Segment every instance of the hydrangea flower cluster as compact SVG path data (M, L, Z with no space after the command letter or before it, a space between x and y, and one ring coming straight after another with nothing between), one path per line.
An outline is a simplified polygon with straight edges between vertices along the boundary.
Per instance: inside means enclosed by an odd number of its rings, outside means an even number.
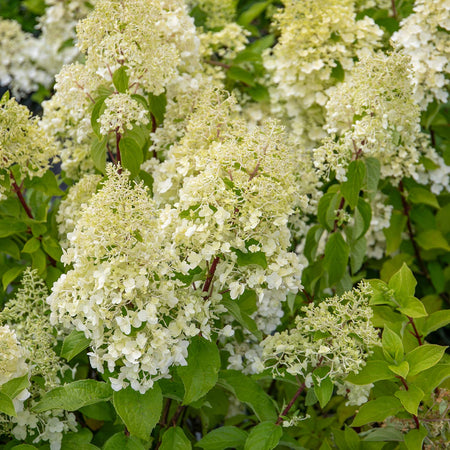
M450 0L416 0L414 6L413 13L401 22L400 30L391 37L397 48L402 49L404 53L410 56L413 69L414 89L414 98L422 109L426 109L427 105L435 99L443 103L447 102L450 71Z
M371 18L365 17L357 21L354 0L328 0L319 2L312 0L299 1L293 0L283 0L283 7L274 16L276 28L280 35L274 48L267 51L264 64L272 78L273 86L270 91L274 112L284 115L289 121L293 132L301 138L305 145L325 137L322 127L323 121L323 108L329 97L326 90L335 84L340 72L348 72L353 68L355 58L360 58L378 46L383 33Z
M25 360L26 353L19 343L15 331L11 329L8 325L0 326L0 385L4 384L12 379L22 376L27 373L28 369Z
M377 330L371 325L372 310L369 306L369 299L372 293L370 286L362 282L358 287L342 295L326 299L317 305L311 304L303 308L304 316L297 316L295 328L268 337L262 342L263 356L266 366L271 368L277 374L282 375L286 372L293 375L298 375L310 381L311 373L316 367L325 366L330 368L329 376L332 381L344 379L350 372L357 373L363 367L372 347L380 344Z
M326 103L327 119L325 127L332 137L326 138L320 147L314 150L314 163L320 172L327 176L331 170L335 171L337 180L344 181L347 166L354 158L375 157L381 162L381 177L399 180L406 175L417 179L424 170L419 159L430 151L426 137L420 130L420 111L412 96L411 70L408 56L396 52L387 56L380 53L367 56L357 63L348 80L330 91L331 99Z

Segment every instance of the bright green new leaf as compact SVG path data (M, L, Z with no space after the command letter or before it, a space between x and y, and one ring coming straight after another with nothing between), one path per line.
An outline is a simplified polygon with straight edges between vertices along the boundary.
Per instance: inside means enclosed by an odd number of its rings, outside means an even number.
M129 77L127 73L127 68L124 66L122 66L114 72L112 79L115 87L119 93L126 93L127 90L129 85Z
M2 281L3 289L6 290L9 284L13 282L25 269L25 266L15 266L5 272L2 277Z
M164 433L161 444L160 450L190 450L192 447L191 443L185 434L182 428L178 427L171 427Z
M150 110L155 119L158 125L163 122L166 109L167 101L166 94L164 93L157 96L153 95L155 94L150 93L148 97L149 99Z
M377 381L390 379L395 377L394 376L389 369L389 363L383 360L376 360L372 361L368 361L358 374L354 374L352 373L347 376L346 381L350 382L357 385L364 385L376 382Z
M417 347L411 351L406 355L405 359L408 363L410 367L409 376L413 376L423 371L432 367L438 363L441 359L447 347L436 345L426 344L421 346Z
M35 237L32 237L27 241L22 249L22 253L33 253L39 249L40 247L40 240Z
M400 400L406 411L413 415L417 415L418 408L420 403L424 396L424 392L418 387L414 385L410 385L408 390L399 390L393 394Z
M412 296L407 297L400 297L399 302L401 306L397 308L401 313L407 316L414 318L426 317L428 315L424 306L422 302L418 299Z
M450 251L450 246L445 238L439 230L435 229L428 229L419 233L416 237L416 242L422 249L427 250L441 250Z
M388 284L390 288L394 290L396 297L414 297L415 289L417 282L412 272L404 262L401 269L392 276Z
M229 448L235 449L243 447L248 435L247 432L239 428L232 426L222 426L222 427L212 430L194 445L197 447L201 447L205 450L223 450Z
M30 383L28 378L28 374L21 377L15 378L7 382L0 386L0 392L6 395L10 398L13 399L20 393L25 389L29 387Z
M431 393L436 387L440 386L443 381L450 377L450 364L445 364L441 363L421 372L415 377L414 382L415 385L421 388L424 393L427 394Z
M117 413L125 424L131 435L146 441L150 440L150 434L160 418L163 401L161 390L158 384L154 384L153 388L142 394L129 387L113 393L113 403Z
M345 199L352 209L356 207L359 198L359 194L363 186L364 181L366 174L366 165L360 160L353 160L349 165L347 171L347 181L341 184L341 192Z
M83 332L74 330L64 339L60 355L62 357L69 361L81 352L87 348L90 344L90 340L86 338Z
M404 359L404 352L402 340L398 334L393 331L387 326L385 326L382 336L382 342L383 352L387 359L394 361L398 363Z
M323 195L319 201L317 212L317 217L319 222L322 226L330 231L333 229L335 218L335 212L338 207L338 203L341 197L338 193L332 192L328 192Z
M414 204L426 204L435 208L439 209L440 207L439 203L438 203L436 195L429 190L421 187L414 187L409 190L408 200Z
M97 99L93 107L91 115L91 126L96 136L100 139L104 139L100 132L100 125L98 121L98 120L103 113L106 107L105 106L105 100L110 96L108 95L103 95L98 98Z
M326 244L324 261L325 267L329 275L329 284L333 285L339 281L344 275L347 269L347 266L350 250L348 245L343 238L340 232L337 231L331 234Z
M414 429L409 431L404 437L404 442L408 450L422 450L423 446L423 442L428 433L427 429L423 425L418 429Z
M64 409L68 411L73 411L78 409L83 406L89 405L97 402L110 400L112 393L111 387L106 383L88 379L70 383L60 387L55 388L45 394L42 398L32 409L35 412L42 412L54 409Z
M401 402L397 398L390 396L381 396L362 405L359 409L359 411L351 425L353 427L358 427L373 422L382 422L388 417L394 415L403 409Z
M23 222L18 222L7 219L3 220L0 220L0 238L11 236L17 233L25 232L27 229L27 225Z
M215 343L209 341L202 337L197 336L191 339L188 349L187 365L178 367L177 371L182 381L185 388L185 392L183 404L187 405L199 399L209 392L215 385L218 379L218 373L220 369L220 358L219 351Z
M319 401L321 407L324 408L331 398L333 391L333 384L328 375L330 368L328 367L319 367L312 372L312 376L314 383L314 391L316 396Z
M409 365L407 361L402 361L400 364L396 365L389 365L389 369L394 373L397 375L403 377L401 378L405 378L408 376L409 370Z
M262 422L255 427L251 430L245 443L244 450L271 450L275 448L278 444L282 436L283 432L282 427L272 422Z
M0 238L0 251L9 255L13 258L17 260L21 259L20 258L20 250L18 246L14 241L13 239L4 238Z
M422 332L423 332L425 336L449 324L450 322L450 309L442 310L434 312L427 317L422 328Z
M242 26L245 27L251 24L258 16L262 14L267 7L272 3L272 0L267 1L259 2L254 3L239 16L237 20L237 23Z
M110 437L106 442L102 448L102 450L145 450L145 448L138 439L132 436L126 436L123 432L119 432Z
M16 413L12 399L2 392L0 392L0 412L5 414L9 416L16 416Z

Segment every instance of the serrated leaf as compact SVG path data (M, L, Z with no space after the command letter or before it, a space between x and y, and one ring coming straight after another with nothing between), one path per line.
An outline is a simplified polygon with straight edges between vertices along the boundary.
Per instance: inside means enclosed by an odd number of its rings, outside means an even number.
M354 160L348 166L346 175L347 181L341 184L341 192L345 199L352 209L356 207L359 198L359 194L363 186L364 179L366 175L366 167L364 163L360 160Z
M315 259L319 241L324 231L323 227L319 225L315 225L310 228L307 233L306 238L304 250L303 252L310 263Z
M405 359L408 363L410 367L409 376L413 376L436 365L441 359L447 347L431 344L426 344L421 346L417 347L411 351L406 355Z
M353 236L354 239L358 239L366 233L370 226L372 217L372 210L370 204L366 202L363 198L359 198L358 201L357 207L355 211L355 236Z
M75 330L73 330L69 335L65 337L62 347L60 355L62 357L69 361L81 352L87 348L90 344L90 340L86 338L83 332Z
M166 94L164 93L158 96L156 96L150 93L148 98L149 100L150 110L156 120L157 124L161 124L163 122L166 109L167 101Z
M218 379L218 375L220 368L220 358L219 351L215 343L209 341L202 337L197 336L192 338L188 348L187 365L178 367L177 371L185 387L185 393L183 403L185 405L189 404L199 399L208 393L215 385Z
M35 412L42 412L54 409L63 409L69 411L74 411L83 406L89 405L97 402L110 400L112 393L111 387L106 383L88 379L73 382L60 387L55 388L45 394L42 398L32 409Z
M351 269L353 275L361 268L363 262L366 255L367 246L366 239L363 237L359 239L351 246L350 257Z
M100 125L98 121L98 120L104 111L105 109L105 100L110 96L108 95L102 95L97 99L93 107L91 114L91 126L96 136L100 139L104 139L100 132Z
M394 415L403 409L401 402L397 398L390 396L381 396L362 405L351 425L353 427L358 427L373 422L382 422L388 417Z
M222 426L222 427L212 430L194 445L197 447L201 447L205 450L223 450L229 448L238 448L243 446L248 436L247 432L239 428L232 426Z
M9 416L16 416L16 413L12 399L2 392L0 392L0 413L3 413Z
M442 363L434 366L419 373L414 379L414 384L422 389L424 393L429 394L445 380L450 377L450 364L442 364Z
M28 374L21 377L15 378L7 382L0 386L0 392L6 395L10 398L13 399L25 389L30 385L29 379L28 378Z
M420 403L424 396L424 392L418 387L414 385L410 385L408 390L399 390L393 394L401 401L401 402L407 412L414 415L417 415L418 408Z
M403 441L403 435L401 431L395 428L391 427L386 427L384 428L377 428L370 430L370 433L364 437L363 441L372 442L384 442L395 441L399 442Z
M321 197L319 201L317 212L317 217L320 224L326 229L330 231L333 229L335 217L335 212L338 206L340 195L336 193L332 192L328 192Z
M192 447L191 443L185 434L181 427L171 427L164 433L161 444L160 450L190 450Z
M272 422L262 422L253 428L250 432L245 443L244 450L271 450L275 448L278 444L282 436L283 432L282 427Z
M344 275L347 269L347 265L350 251L348 244L344 240L340 232L335 232L330 235L326 244L325 249L324 264L329 276L329 284L333 285L339 281Z
M235 66L231 66L227 71L227 77L233 80L241 82L249 86L254 87L256 83L254 75L250 72L240 67Z
M42 239L42 246L44 251L56 261L60 261L60 259L62 255L62 250L60 245L58 241L50 236L47 236Z
M143 394L141 394L129 387L113 393L113 403L117 413L125 424L131 435L146 441L150 439L151 432L159 420L161 413L163 401L161 390L158 384L154 384L152 389Z

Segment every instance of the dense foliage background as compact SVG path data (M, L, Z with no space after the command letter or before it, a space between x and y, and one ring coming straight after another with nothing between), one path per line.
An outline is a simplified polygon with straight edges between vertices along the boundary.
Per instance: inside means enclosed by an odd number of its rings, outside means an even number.
M0 275L0 447L7 449L229 449L445 449L450 443L450 359L446 350L450 340L450 123L448 100L450 65L450 0L185 0L0 0Z

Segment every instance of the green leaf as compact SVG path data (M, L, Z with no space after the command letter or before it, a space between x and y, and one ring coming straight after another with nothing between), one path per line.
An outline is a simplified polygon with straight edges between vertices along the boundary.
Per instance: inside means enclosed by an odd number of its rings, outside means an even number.
M18 233L24 232L27 230L27 226L25 223L21 222L14 221L7 219L3 220L0 220L0 238L11 236Z
M54 409L64 409L68 411L73 411L87 405L102 401L110 400L112 393L111 387L106 383L88 379L73 382L60 387L55 388L45 394L42 398L32 409L35 412L42 412Z
M252 23L256 18L262 14L265 10L272 2L272 0L267 1L259 2L254 3L247 9L238 17L237 22L240 26L246 27Z
M409 371L409 365L407 361L403 361L397 365L389 365L389 369L394 373L406 379L408 375Z
M355 242L351 247L350 256L350 261L352 274L355 274L361 267L363 263L364 259L366 255L367 245L365 237L362 237Z
M261 386L248 376L238 371L230 370L220 371L219 378L219 384L226 389L230 391L236 396L238 400L250 406L260 421L268 421L275 422L278 417L273 401L267 394Z
M21 377L15 378L7 382L0 386L0 393L7 395L11 399L13 399L25 389L30 385L29 379L28 378L28 374Z
M101 402L90 405L84 406L78 410L86 417L100 421L106 421L113 422L116 418L116 414L113 405L109 402Z
M167 103L166 94L163 93L158 96L152 95L154 94L149 94L149 100L150 110L156 120L157 124L161 124L163 122Z
M401 269L392 276L388 284L390 288L394 290L396 296L403 297L414 297L415 289L417 283L415 279L413 274L407 265L404 262Z
M370 434L366 435L362 441L372 442L395 441L399 442L403 441L403 435L401 431L395 428L389 426L384 428L377 428L370 430Z
M132 436L126 436L123 432L119 432L110 437L105 443L102 449L105 450L145 450L145 448L138 439Z
M356 207L359 198L359 194L363 186L363 184L366 174L366 165L360 160L354 160L349 164L346 175L347 181L341 184L341 192L345 199L352 209Z
M92 444L89 444L93 437L93 433L87 428L82 428L76 432L72 432L64 434L61 443L61 448L65 450L94 450L99 448Z
M323 227L319 225L313 225L308 231L306 237L305 245L303 253L310 263L315 259L319 241L324 231Z
M340 199L340 195L334 192L328 192L320 198L317 211L317 218L320 224L326 229L330 231L334 228L335 212L338 207L338 203Z
M248 88L247 94L254 100L258 102L269 102L270 100L270 94L268 88L262 85L258 84L255 85L255 86L249 89Z
M445 238L439 230L435 229L428 229L421 232L416 236L416 241L419 246L425 250L441 250L450 251L450 246Z
M10 283L11 283L25 270L25 266L15 266L5 272L2 277L2 282L3 288L6 292L6 290Z
M47 263L47 259L45 253L41 250L40 249L31 254L32 262L32 268L37 270L39 275L43 274L46 268Z
M243 447L248 435L245 431L234 426L222 426L222 427L212 430L194 445L197 447L201 447L205 450L223 450L229 448L236 448Z
M432 192L427 189L420 187L414 187L409 190L408 200L414 204L426 204L435 208L439 209L440 207L436 197Z
M20 250L18 246L12 239L4 238L5 239L0 239L0 251L9 255L13 258L17 260L21 259L20 258Z
M33 253L39 249L40 247L40 240L35 237L32 237L26 242L22 250L22 253Z
M113 393L113 403L117 413L125 424L131 435L146 441L150 440L150 434L157 423L160 417L162 409L163 399L160 387L156 384L143 395L129 387Z
M101 95L96 101L93 107L93 109L91 115L91 126L96 136L100 139L104 139L100 132L100 125L98 121L98 120L103 113L105 109L105 100L110 96L108 95Z
M427 429L423 425L418 429L414 429L409 431L404 437L404 442L408 450L422 450L423 446L423 442L428 433Z
M425 336L449 324L450 322L450 309L446 309L448 310L443 310L437 311L429 315L424 324L422 328L422 331Z
M115 87L119 93L126 93L128 89L129 83L129 77L127 73L127 68L126 66L122 66L114 72L112 79L113 79L113 83Z
M316 396L319 401L321 408L325 407L331 398L333 391L333 384L331 380L328 376L330 369L329 367L319 367L312 372L312 376L314 383L314 391Z
M383 331L382 338L382 342L383 352L387 359L398 363L402 361L404 356L404 352L402 340L398 334L393 331L386 325Z
M386 239L386 255L390 255L398 250L402 241L402 235L406 225L407 221L407 217L398 211L393 211L391 216L389 228L382 229Z
M378 190L378 185L380 177L380 163L378 159L374 158L365 158L364 162L366 166L366 177L365 181L367 193L370 199L373 199Z
M106 165L107 141L107 137L105 137L101 140L95 138L91 146L91 157L94 163L95 168L104 174L106 170L105 171Z
M417 415L418 408L420 403L424 396L424 392L418 387L414 385L410 385L408 390L399 390L393 394L400 400L406 411L413 415Z
M62 255L62 250L57 240L49 236L47 236L42 239L42 246L45 252L55 260L59 262Z
M267 261L265 253L261 251L256 252L252 253L252 252L245 253L238 249L233 249L237 256L237 262L238 266L258 265L265 269L267 268Z
M75 330L73 330L69 335L65 337L62 347L60 355L62 357L69 361L81 352L87 348L90 344L90 340L86 338L83 332Z
M44 193L49 196L61 196L64 192L59 188L57 179L55 175L51 170L47 170L42 177L33 177L29 182L28 187L32 188L36 190Z
M125 136L121 138L119 146L121 157L122 166L129 170L132 178L136 177L139 172L141 165L143 161L143 153L141 148L137 142L133 139Z
M26 444L20 444L11 448L11 450L37 450L38 448L32 445Z
M340 232L336 232L331 234L326 244L325 249L324 265L329 275L329 284L333 285L339 281L344 275L347 269L348 258L350 251L348 244L344 240Z
M353 239L357 239L364 235L370 227L372 216L372 210L370 204L366 202L363 198L359 197L357 207L355 211L355 225L354 227L355 231Z
M177 371L185 387L185 395L183 401L184 406L199 399L208 393L215 385L218 379L218 373L220 369L220 358L219 351L215 343L209 341L202 337L197 336L191 339L188 349L187 365L178 367Z
M16 416L16 413L12 399L2 392L0 392L0 412L5 414L9 416Z
M163 436L161 445L159 450L190 450L192 447L191 443L185 434L181 427L171 427L165 432Z
M350 382L357 385L366 385L377 381L390 379L395 377L389 369L389 362L382 360L375 360L373 361L368 361L358 374L354 374L352 373L347 376L346 381Z
M401 402L397 398L390 396L381 396L362 405L359 409L359 411L356 416L351 425L353 427L358 427L373 422L382 422L388 417L394 415L403 409Z
M246 329L252 333L258 340L262 340L262 333L257 327L256 323L250 316L240 309L239 305L237 302L230 299L224 298L222 301L222 303L230 314Z
M405 360L409 363L410 369L409 376L413 376L436 365L441 359L447 347L436 345L430 344L426 344L421 346L417 347L411 351L406 355Z
M426 311L425 307L421 301L413 296L407 297L400 297L399 302L401 306L396 309L407 316L414 318L426 317L428 315Z
M450 377L450 364L438 364L430 368L421 372L416 376L414 380L414 384L422 389L426 394L430 393L444 381Z
M271 450L275 448L278 444L282 436L283 432L282 427L272 422L262 422L256 426L251 430L245 443L244 450Z
M233 80L241 82L248 86L254 87L256 83L254 74L240 67L235 66L231 66L227 71L227 77Z

